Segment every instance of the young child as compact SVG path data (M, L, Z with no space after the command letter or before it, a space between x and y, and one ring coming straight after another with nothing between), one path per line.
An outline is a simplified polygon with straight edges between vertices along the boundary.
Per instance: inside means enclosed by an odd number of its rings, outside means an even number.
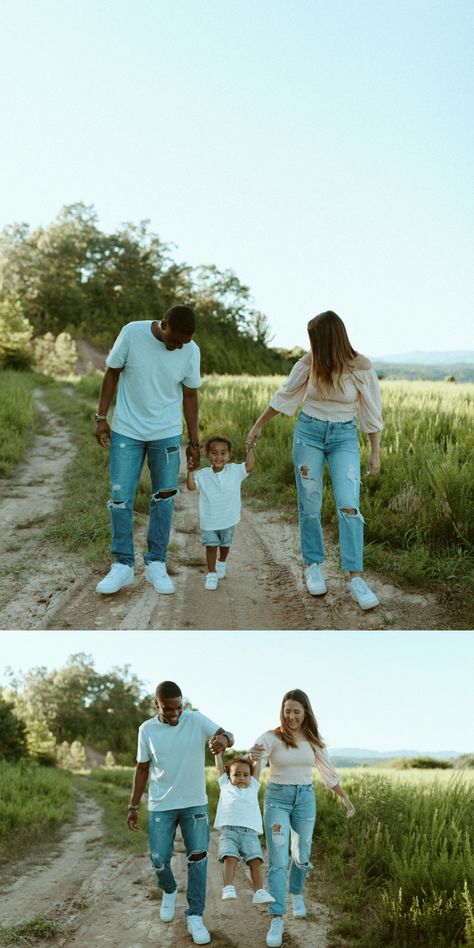
M226 576L226 562L233 536L234 528L240 519L240 490L242 481L254 470L253 448L248 448L245 462L240 464L230 463L232 448L230 440L226 436L216 435L206 440L205 451L211 465L196 472L188 466L187 479L187 486L189 490L199 489L199 509L202 545L206 547L206 558L208 571L204 587L215 591L219 580ZM217 553L219 547L219 560L217 563Z
M221 753L214 756L219 777L220 793L214 826L220 830L218 850L220 861L223 865L223 881L222 900L237 899L236 889L233 883L236 866L241 857L249 867L254 892L252 903L256 905L274 902L274 898L264 889L262 867L263 859L259 836L263 831L261 814L258 799L260 785L258 779L262 763L258 760L254 765L247 758L235 758L225 767Z

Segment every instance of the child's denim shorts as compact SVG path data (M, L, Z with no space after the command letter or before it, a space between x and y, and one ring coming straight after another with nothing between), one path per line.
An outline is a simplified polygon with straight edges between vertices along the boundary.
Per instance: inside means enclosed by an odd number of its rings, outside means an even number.
M204 546L218 546L227 547L231 545L234 531L234 526L218 530L201 530L201 544Z
M241 858L247 863L251 860L258 858L263 861L263 856L260 842L257 834L255 830L244 827L226 825L220 829L220 833L218 845L218 856L221 863L226 856L234 857L238 859Z

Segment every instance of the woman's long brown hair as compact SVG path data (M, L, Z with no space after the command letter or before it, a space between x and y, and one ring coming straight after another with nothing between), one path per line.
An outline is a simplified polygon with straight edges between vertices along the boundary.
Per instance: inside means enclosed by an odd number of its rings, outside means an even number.
M311 380L316 390L325 391L331 388L341 388L341 376L358 354L353 348L349 340L345 326L341 318L334 311L326 311L315 316L308 324L307 328L310 341L312 358L311 373Z
M276 736L280 738L285 745L291 747L298 747L297 742L292 733L288 728L284 716L284 706L287 701L295 701L301 704L305 711L305 717L301 728L304 734L306 739L313 747L324 748L325 744L320 734L315 716L309 699L306 693L299 689L293 689L283 696L280 712L280 725L275 731Z

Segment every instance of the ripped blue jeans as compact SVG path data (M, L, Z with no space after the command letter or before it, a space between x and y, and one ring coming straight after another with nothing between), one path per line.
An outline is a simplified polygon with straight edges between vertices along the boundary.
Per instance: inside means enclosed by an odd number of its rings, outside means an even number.
M324 559L324 545L320 514L322 505L323 473L325 458L328 463L338 515L341 564L343 570L357 572L363 570L363 555L364 521L359 509L360 481L360 457L357 427L355 418L347 422L328 422L310 416L301 411L295 427L292 452L294 464L297 490L301 546L304 564L321 564ZM344 508L355 510L355 514L344 513Z
M286 913L286 897L289 851L289 844L291 840L291 863L288 884L288 889L291 894L302 894L307 874L312 867L311 860L312 836L316 818L316 805L313 784L295 785L283 785L270 782L267 786L264 797L264 825L269 861L268 888L275 901L269 905L270 915L281 915Z
M154 560L165 562L171 526L174 501L177 491L180 457L181 435L146 443L111 431L110 460L111 498L108 503L112 532L112 553L118 562L133 566L134 562L133 523L133 512L135 496L144 462L146 456L151 478L151 500L147 544L148 550L144 558L146 564ZM158 495L173 491L170 497L163 498Z
M176 830L180 827L187 856L187 896L188 908L184 915L203 915L205 906L207 871L207 856L210 834L207 804L163 811L148 811L148 831L151 863L155 871L158 886L165 892L170 893L176 890L177 884L171 868L171 861ZM203 858L192 860L190 856L205 853Z

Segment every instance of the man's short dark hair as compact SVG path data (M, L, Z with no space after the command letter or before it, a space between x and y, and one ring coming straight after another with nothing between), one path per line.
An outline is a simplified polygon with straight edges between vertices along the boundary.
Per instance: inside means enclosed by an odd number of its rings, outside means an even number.
M196 317L194 311L190 306L184 305L174 305L166 311L163 318L169 325L171 329L186 334L191 334L195 332L196 328Z
M180 688L175 682L169 681L164 681L159 683L156 689L156 697L163 700L182 697L182 693Z

